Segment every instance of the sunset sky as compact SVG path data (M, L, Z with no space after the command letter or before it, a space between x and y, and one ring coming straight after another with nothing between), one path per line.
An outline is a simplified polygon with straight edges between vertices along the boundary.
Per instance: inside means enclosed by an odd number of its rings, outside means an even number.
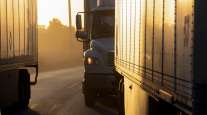
M48 26L49 21L53 19L54 18L58 18L64 25L68 25L69 24L68 7L68 0L38 0L38 24L40 25L44 25ZM72 23L74 26L75 22L75 16L78 11L83 11L83 0L71 0L72 10Z

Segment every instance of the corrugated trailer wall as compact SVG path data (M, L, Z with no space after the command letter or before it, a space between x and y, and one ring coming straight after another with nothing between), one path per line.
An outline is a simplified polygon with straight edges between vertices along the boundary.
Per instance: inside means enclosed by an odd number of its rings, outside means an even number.
M192 79L193 75L192 71L193 67L192 65L193 61L192 54L193 56L193 42L194 4L194 0L116 0L116 35L115 58L116 70L121 74L131 81L137 84L142 86L149 94L154 95L174 104L185 108L183 105L190 108L192 107Z
M36 6L36 0L1 0L0 3L0 71L7 69L15 68L19 66L16 65L21 65L21 66L37 64L37 32L36 28L37 23Z

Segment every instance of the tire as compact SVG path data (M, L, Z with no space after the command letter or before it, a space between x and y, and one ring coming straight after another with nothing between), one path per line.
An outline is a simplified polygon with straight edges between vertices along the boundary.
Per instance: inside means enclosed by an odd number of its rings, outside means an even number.
M95 103L95 96L96 98L95 93L93 93L89 92L91 93L88 92L84 94L85 101L85 105L89 107L94 107Z
M19 85L20 83L19 88L19 101L17 103L17 107L21 109L25 109L28 108L29 102L31 95L30 79L30 75L27 70L20 70Z
M5 108L1 108L1 115L13 115L15 112L14 108L10 107L3 107Z
M16 111L27 109L28 107L31 94L29 93L31 93L30 84L30 76L27 70L19 70L19 79L18 83L19 81L18 85L19 83L18 92L18 96L19 98L17 102L10 106L5 107L1 108L1 114L4 115L11 115L15 114Z

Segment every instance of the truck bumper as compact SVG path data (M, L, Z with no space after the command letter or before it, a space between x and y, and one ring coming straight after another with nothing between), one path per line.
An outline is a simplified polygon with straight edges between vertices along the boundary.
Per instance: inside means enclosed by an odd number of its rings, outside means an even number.
M103 74L99 73L101 74L93 73L95 74L89 73L85 73L83 83L82 81L82 85L83 93L87 93L85 92L90 91L106 94L114 94L116 91L116 79L114 75L115 74Z
M85 73L89 74L100 75L104 74L109 75L113 75L114 73L113 69L114 71L114 67L112 66L108 66L94 65L85 65Z

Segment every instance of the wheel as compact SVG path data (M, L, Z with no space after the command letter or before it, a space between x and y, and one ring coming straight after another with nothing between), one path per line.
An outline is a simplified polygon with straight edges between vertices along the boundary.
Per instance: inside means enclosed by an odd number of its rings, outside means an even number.
M26 109L28 107L30 98L31 97L31 93L30 80L30 75L27 70L20 70L19 85L19 100L16 105L17 105L18 108L22 109Z
M19 97L18 101L13 104L13 105L1 108L1 114L4 115L11 115L15 114L16 111L27 109L29 104L31 90L30 87L30 76L27 70L19 70L19 79L18 83L19 81L18 85L19 83L18 87L19 85L18 90L18 97Z
M1 108L1 115L13 115L14 113L14 108L10 107L3 107L5 108Z
M95 93L93 93L89 92L91 93L88 92L84 94L85 101L85 105L89 107L94 107L95 103L95 96L96 98Z

